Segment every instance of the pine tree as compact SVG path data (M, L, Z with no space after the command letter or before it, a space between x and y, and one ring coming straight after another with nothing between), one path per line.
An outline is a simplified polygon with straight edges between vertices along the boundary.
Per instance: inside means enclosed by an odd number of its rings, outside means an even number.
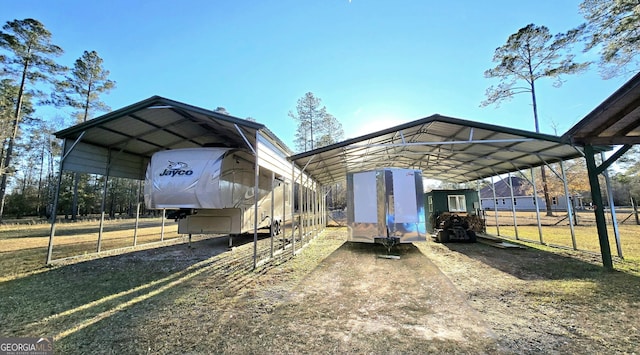
M65 80L56 82L56 90L52 95L54 103L58 106L68 106L78 110L75 113L78 122L85 122L92 117L92 113L100 111L107 111L110 109L105 103L100 100L100 94L107 93L115 87L115 82L108 79L110 73L103 68L103 61L96 51L84 51L83 55L76 60L70 74L66 76ZM77 218L78 208L78 188L80 173L74 174L75 180L71 216L74 221Z
M637 56L640 51L640 2L636 0L583 0L580 6L580 11L587 21L579 29L585 29L587 43L585 50L598 50L601 59L600 61L601 73L604 78L609 78L619 75L624 75L630 72L637 72L640 67L640 63Z
M85 122L92 117L94 112L102 112L110 110L108 106L100 100L100 94L107 93L115 87L115 82L108 79L110 72L103 68L103 61L96 51L84 51L83 55L75 61L74 66L64 80L56 82L56 90L52 96L56 105L61 106L68 106L78 110L76 113L79 122Z
M295 145L298 151L305 151L328 145L337 142L343 138L343 131L342 126L338 120L332 115L328 113L325 106L321 106L322 100L310 92L308 92L301 98L297 100L296 113L289 111L289 116L298 123L296 131Z
M14 20L6 23L0 32L0 47L8 53L1 56L7 75L19 77L19 82L16 103L11 126L11 133L4 156L2 167L3 171L10 168L15 142L20 126L25 95L41 96L41 92L35 89L35 83L49 80L57 74L64 72L65 68L55 62L52 58L60 55L64 52L60 47L51 43L51 34L39 21L29 18L22 20ZM0 221L3 215L8 174L4 173L0 183Z
M531 96L535 128L535 132L540 132L539 125L536 92L536 84L539 79L548 78L555 78L554 86L559 87L562 83L560 76L565 75L579 73L588 67L589 63L579 63L574 61L574 55L570 54L571 45L579 40L580 30L572 30L552 36L547 27L529 24L510 36L505 44L495 50L493 61L499 64L495 67L484 72L484 77L489 78L500 78L501 82L496 86L492 86L485 91L487 99L482 102L482 106L499 103L521 93L529 93ZM551 201L546 182L546 175L544 165L541 169L545 201L547 206L547 215L552 216Z

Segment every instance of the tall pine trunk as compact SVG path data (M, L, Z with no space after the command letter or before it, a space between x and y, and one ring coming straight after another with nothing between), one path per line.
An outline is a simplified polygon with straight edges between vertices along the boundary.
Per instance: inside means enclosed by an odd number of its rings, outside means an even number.
M19 127L20 117L27 73L29 66L29 62L28 60L24 63L18 95L12 130L12 134L9 140L3 165L2 166L2 178L0 184L0 222L2 222L4 215L4 210L8 177L9 170L12 158L13 150Z

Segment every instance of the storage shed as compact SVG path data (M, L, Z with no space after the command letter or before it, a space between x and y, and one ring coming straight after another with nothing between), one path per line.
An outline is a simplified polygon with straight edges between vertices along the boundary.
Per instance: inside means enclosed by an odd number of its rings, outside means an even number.
M460 189L456 190L435 190L425 193L425 204L427 232L432 233L437 227L434 222L439 215L446 212L468 215L473 215L477 214L476 210L480 208L478 193L476 190L468 189Z

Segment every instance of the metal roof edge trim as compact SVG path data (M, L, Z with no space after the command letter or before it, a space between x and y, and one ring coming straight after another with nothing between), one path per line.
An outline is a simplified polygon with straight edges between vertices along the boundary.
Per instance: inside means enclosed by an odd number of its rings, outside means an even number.
M264 128L260 130L268 135L268 136L275 144L280 145L280 149L281 148L290 156L293 152L285 143L270 130L265 126L264 127Z
M607 110L608 107L612 105L617 101L623 98L626 94L640 85L640 71L597 106L583 118L561 136L566 141L571 141L573 136L581 129L592 119L596 116Z

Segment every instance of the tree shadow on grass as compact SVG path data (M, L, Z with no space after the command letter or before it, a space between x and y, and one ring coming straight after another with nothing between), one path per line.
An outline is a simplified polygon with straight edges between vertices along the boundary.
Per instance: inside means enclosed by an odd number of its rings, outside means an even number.
M56 267L51 270L7 281L0 283L0 334L7 336L34 336L55 335L87 319L97 319L121 305L144 296L163 292L174 285L180 284L205 271L214 273L226 266L218 262L221 255L228 251L228 237L201 240L191 243L191 248L184 244L167 246L94 259ZM253 242L253 235L243 235L234 238L234 246L239 246ZM238 261L233 268L248 268L247 261ZM230 272L225 269L220 272Z
M555 252L546 251L529 247L519 248L500 248L481 243L446 243L445 246L452 251L458 252L483 263L493 268L498 269L522 280L551 280L574 279L589 279L603 275L611 275L611 273L598 264L599 258L588 254L577 256L577 252L559 249Z

